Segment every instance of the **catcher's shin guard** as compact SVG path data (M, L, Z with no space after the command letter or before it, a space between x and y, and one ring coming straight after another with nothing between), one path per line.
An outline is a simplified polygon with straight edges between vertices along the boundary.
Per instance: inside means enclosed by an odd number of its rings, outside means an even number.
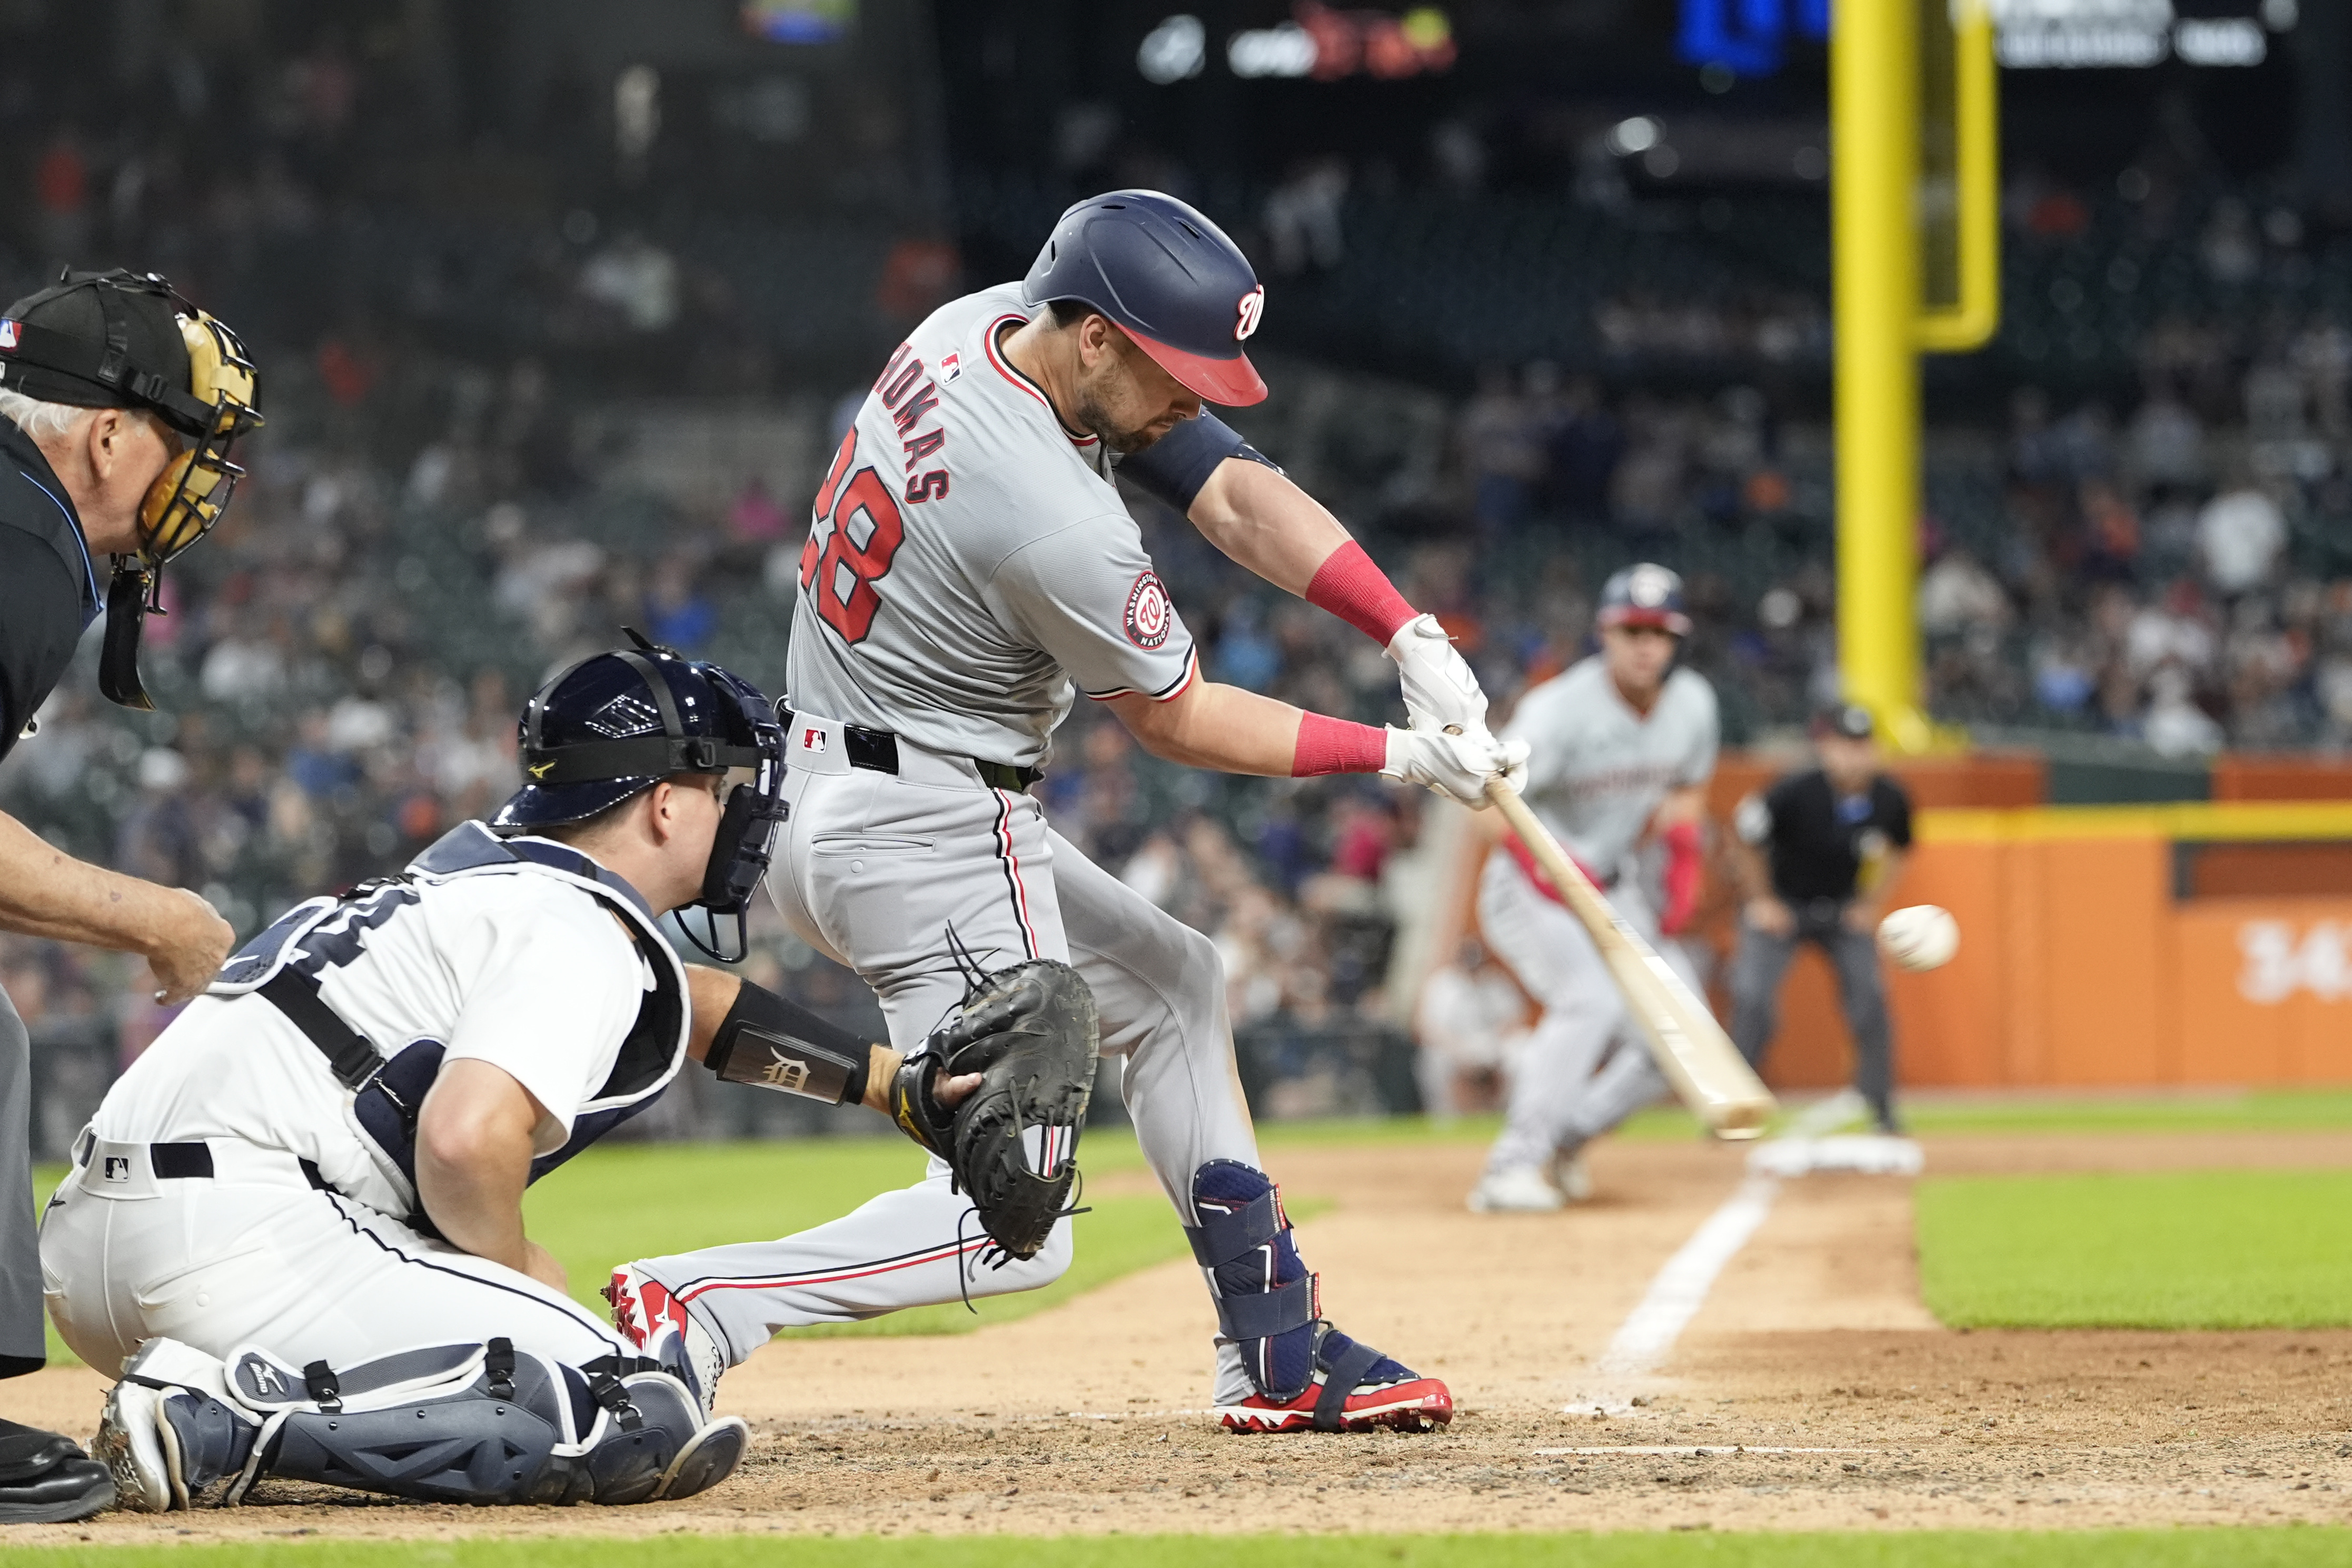
M1276 1184L1263 1173L1236 1161L1206 1163L1194 1175L1193 1202L1201 1225L1186 1230L1196 1258L1210 1280L1223 1334L1237 1343L1255 1394L1239 1403L1218 1407L1224 1426L1241 1432L1368 1430L1381 1426L1418 1431L1450 1421L1453 1401L1444 1383L1423 1377L1321 1321L1318 1278L1302 1262Z
M238 1504L260 1478L299 1479L425 1500L475 1503L631 1503L694 1495L728 1476L740 1458L748 1433L740 1418L710 1421L677 1378L631 1358L611 1357L573 1368L498 1340L411 1350L339 1373L320 1361L298 1369L255 1347L240 1348L226 1364L172 1340L148 1342L108 1402L99 1444L126 1507L151 1511L192 1508L199 1500Z

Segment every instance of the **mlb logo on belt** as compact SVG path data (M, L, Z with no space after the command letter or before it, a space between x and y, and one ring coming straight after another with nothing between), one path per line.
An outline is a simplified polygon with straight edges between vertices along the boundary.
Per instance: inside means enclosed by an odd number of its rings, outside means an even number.
M801 743L804 750L814 753L822 754L826 751L827 737L823 730L815 727L805 727Z
M0 352L13 352L18 347L18 331L19 324L16 320L0 318Z
M126 1183L131 1179L131 1162L128 1156L105 1156L103 1162L103 1179L109 1182Z

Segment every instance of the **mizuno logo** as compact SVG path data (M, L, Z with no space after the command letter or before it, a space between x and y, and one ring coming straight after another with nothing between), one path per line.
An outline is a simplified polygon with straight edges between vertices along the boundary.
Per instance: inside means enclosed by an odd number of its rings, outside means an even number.
M541 780L555 766L555 763L551 760L546 763L531 765L527 770L534 781Z

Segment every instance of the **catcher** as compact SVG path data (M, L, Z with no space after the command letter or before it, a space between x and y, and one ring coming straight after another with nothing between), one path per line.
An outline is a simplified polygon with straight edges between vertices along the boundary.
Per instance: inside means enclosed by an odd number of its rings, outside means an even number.
M627 1503L693 1495L729 1475L745 1445L740 1420L710 1420L693 1367L649 1362L564 1293L563 1271L523 1231L524 1187L654 1101L689 1057L688 979L656 922L672 909L739 915L764 869L782 808L782 735L761 695L724 670L642 643L566 669L531 699L520 726L528 784L488 822L459 825L399 874L298 906L247 945L107 1094L46 1217L40 1246L50 1310L66 1342L91 1366L125 1368L108 1399L97 1445L125 1507L152 1511L240 1501L257 1479L286 1477L440 1501ZM932 1084L935 1110L969 1084Z

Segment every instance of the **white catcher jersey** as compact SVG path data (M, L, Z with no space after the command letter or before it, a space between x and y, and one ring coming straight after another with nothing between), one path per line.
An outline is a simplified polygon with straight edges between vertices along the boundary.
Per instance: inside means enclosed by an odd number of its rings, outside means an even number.
M1141 692L1163 700L1179 693L1195 672L1194 647L1109 477L1109 458L1096 437L1070 437L1040 389L1014 370L1000 351L1001 335L1027 320L1017 285L1003 285L948 303L919 325L885 366L835 458L817 497L802 564L787 672L792 709L898 734L935 752L1022 766L1041 765L1076 689L1096 699Z
M609 1075L656 977L601 899L552 874L530 870L396 884L348 902L299 943L326 960L317 973L321 1000L388 1058L418 1040L443 1043L445 1062L463 1057L488 1062L517 1079L546 1111L532 1139L535 1156L556 1152ZM110 1089L91 1124L99 1139L137 1143L228 1137L312 1160L335 1189L386 1213L406 1213L414 1200L406 1181L357 1124L352 1100L313 1044L264 996L209 994L193 1001Z
M1620 694L1597 655L1526 692L1504 731L1504 738L1526 741L1530 748L1526 801L1565 847L1586 866L1605 876L1621 870L1669 790L1705 784L1714 771L1719 742L1717 698L1706 678L1683 667L1670 672L1654 707L1646 717L1634 712Z

